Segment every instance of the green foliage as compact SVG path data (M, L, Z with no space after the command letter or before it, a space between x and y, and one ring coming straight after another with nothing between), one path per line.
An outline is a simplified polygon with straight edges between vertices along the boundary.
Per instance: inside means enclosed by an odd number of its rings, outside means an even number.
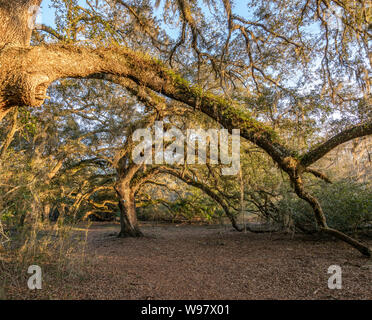
M172 211L177 212L178 215L183 217L189 220L199 220L203 221L210 222L214 220L222 214L222 211L219 209L217 204L209 198L203 195L201 191L197 190L193 194L189 195L184 199L179 199L173 203L172 202L171 209Z
M344 179L331 184L319 183L310 190L317 198L320 202L327 218L327 222L330 227L349 232L354 232L358 228L363 227L372 222L372 190L370 185ZM300 199L292 193L288 193L277 203L280 213L290 212L294 222L299 225L306 226L311 225L315 227L312 209L306 202Z
M192 190L192 192L188 192L184 197L178 198L173 201L168 201L162 200L154 201L137 209L139 219L144 220L169 221L183 221L211 223L215 223L221 218L224 213L222 209L214 201L197 189ZM162 206L158 206L158 204L163 204Z

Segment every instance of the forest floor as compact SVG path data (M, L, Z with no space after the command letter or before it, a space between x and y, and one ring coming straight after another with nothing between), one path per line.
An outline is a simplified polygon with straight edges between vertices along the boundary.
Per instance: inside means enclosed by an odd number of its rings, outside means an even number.
M56 279L46 270L43 274L43 289L30 291L26 284L8 287L6 297L10 299L372 299L372 267L366 267L369 262L356 251L340 241L326 240L308 236L277 233L266 234L240 233L235 231L229 226L155 225L145 224L141 227L146 237L136 239L115 237L120 226L110 223L93 223L89 228L85 262L77 275ZM328 289L328 267L332 265L339 265L342 269L342 289ZM79 231L85 231L83 225Z

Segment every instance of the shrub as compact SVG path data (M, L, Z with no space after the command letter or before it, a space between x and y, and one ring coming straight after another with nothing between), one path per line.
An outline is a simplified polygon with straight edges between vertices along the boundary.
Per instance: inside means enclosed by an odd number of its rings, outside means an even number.
M359 228L371 226L372 220L372 191L370 185L364 184L349 180L341 180L331 184L322 183L315 186L311 187L310 191L315 195L320 202L326 217L329 226L345 232L354 232ZM283 197L277 204L280 213L289 213L292 217L294 224L307 230L316 229L312 209L309 204L302 200L292 193L286 193Z

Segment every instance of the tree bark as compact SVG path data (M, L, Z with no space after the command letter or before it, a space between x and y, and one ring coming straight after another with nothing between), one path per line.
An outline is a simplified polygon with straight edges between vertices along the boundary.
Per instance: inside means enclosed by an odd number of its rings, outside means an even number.
M8 148L10 145L12 141L14 136L18 129L17 126L18 109L15 109L14 112L13 116L13 120L12 125L9 131L5 140L0 147L0 159L4 157Z
M0 0L0 46L7 45L7 44L23 46L29 46L30 43L33 25L32 19L35 14L35 9L40 6L42 0Z
M134 192L126 182L122 184L118 184L115 188L117 193L119 197L120 221L121 228L120 232L118 236L121 237L142 237L143 233L140 230L137 218L135 203L135 197Z

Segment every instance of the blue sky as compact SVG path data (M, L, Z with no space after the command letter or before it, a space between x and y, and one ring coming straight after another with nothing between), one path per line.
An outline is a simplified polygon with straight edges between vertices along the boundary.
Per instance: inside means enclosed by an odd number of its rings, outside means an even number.
M40 18L38 20L39 24L41 22L46 25L50 26L54 26L54 17L55 15L54 10L49 8L51 1L49 0L45 0L42 2Z
M44 0L42 3L40 16L39 17L37 21L38 23L42 23L47 25L53 27L54 25L55 10L52 8L50 8L51 2L51 0ZM245 0L236 0L235 3L233 10L235 13L244 17L247 17L249 14L247 6L247 1ZM79 0L80 3L83 7L85 2L84 0Z

